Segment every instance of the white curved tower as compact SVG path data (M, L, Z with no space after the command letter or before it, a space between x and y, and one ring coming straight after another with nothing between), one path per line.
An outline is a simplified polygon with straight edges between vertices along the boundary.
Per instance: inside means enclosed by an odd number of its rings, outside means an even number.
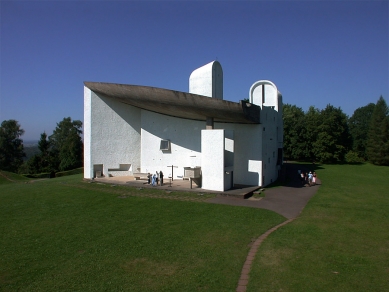
M189 93L196 94L206 96L219 99L223 99L223 73L221 65L218 61L213 61L197 69L192 72L189 78Z

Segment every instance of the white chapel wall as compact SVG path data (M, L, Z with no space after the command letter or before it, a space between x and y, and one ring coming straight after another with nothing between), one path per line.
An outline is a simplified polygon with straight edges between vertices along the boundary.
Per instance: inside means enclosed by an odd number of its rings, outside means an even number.
M140 165L140 151L141 147L140 126L140 109L103 96L87 90L91 93L86 95L86 101L90 106L87 103L86 116L89 120L86 125L90 129L85 133L90 137L86 139L85 164L86 166L85 177L90 178L95 175L94 166L102 165L102 169L103 175L108 175L108 169L120 169L120 166L128 166L130 171L136 172ZM90 157L88 160L88 151Z
M166 178L171 174L171 165L176 166L173 170L174 175L173 179L177 179L177 176L182 177L184 174L184 167L188 167L201 166L201 130L205 128L205 122L178 118L164 115L144 110L142 110L142 114L141 121L142 125L141 136L141 166L142 172L147 172L154 173L162 170ZM160 150L160 144L161 140L170 140L170 150L166 151Z
M205 189L217 191L224 191L225 189L224 179L225 179L224 159L225 145L225 131L222 129L210 129L206 130L201 130L201 148L203 161L202 162L202 187Z
M84 87L84 120L83 124L84 140L84 178L86 178L90 179L94 177L93 173L93 169L91 163L91 145L92 141L91 140L91 90L85 86Z
M261 111L260 118L262 130L262 139L261 144L263 149L262 152L262 185L267 185L275 181L278 177L278 173L279 167L277 166L278 148L283 148L283 131L282 108L282 96L278 91L276 86L273 82L266 80L261 80L254 83L251 87L249 93L249 101L261 107Z
M244 124L222 123L214 123L215 129L225 129L233 132L234 150L233 180L235 184L250 185L261 185L262 169L261 165L262 157L262 126L259 124Z
M262 136L263 158L262 162L263 170L262 178L263 180L263 185L267 185L277 180L278 174L277 162L278 150L278 139L277 135L278 119L278 113L270 107L263 106L261 113L262 117L261 119L262 123Z

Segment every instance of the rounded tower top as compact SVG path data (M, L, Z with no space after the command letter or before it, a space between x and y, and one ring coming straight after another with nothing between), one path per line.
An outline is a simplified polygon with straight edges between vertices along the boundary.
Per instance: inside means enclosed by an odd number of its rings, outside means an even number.
M223 99L223 73L221 65L218 61L213 61L197 69L192 72L189 78L189 93L196 94L206 96L219 99Z

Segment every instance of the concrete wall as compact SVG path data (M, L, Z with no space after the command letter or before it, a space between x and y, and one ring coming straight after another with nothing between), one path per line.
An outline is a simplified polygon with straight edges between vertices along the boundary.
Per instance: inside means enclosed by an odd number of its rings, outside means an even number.
M116 171L122 164L131 164L130 172L148 172L163 171L166 177L171 173L171 165L178 167L173 169L175 179L184 175L184 167L202 166L201 139L201 130L205 129L205 121L197 121L172 117L136 108L102 96L97 95L85 88L84 135L85 150L84 175L85 179L94 177L96 169L101 170L105 176L111 168L111 175L123 175L129 173L124 171ZM229 146L232 151L222 157L226 157L226 161L223 160L223 167L233 166L233 178L235 184L254 185L261 185L262 172L261 168L262 154L262 125L221 123L215 123L215 129L225 129L226 133L233 132L229 137L233 144ZM161 139L170 141L170 151L165 151L160 150ZM226 182L230 179L224 176L220 182ZM220 174L225 174L225 170L221 170Z
M188 167L201 166L201 130L205 128L205 122L183 119L167 116L144 110L142 110L141 121L141 166L142 172L153 172L162 170L166 177L171 173L171 167L166 167L171 165L179 167L173 169L174 175L173 179L184 175L184 167ZM160 150L160 143L162 139L170 141L170 151L164 151Z
M225 177L224 159L225 143L225 135L224 130L209 129L207 130L201 130L201 141L202 163L202 187L205 189L217 191L224 191L225 189L224 181Z
M91 132L92 131L91 126L91 114L92 109L91 108L92 104L91 99L91 95L92 93L90 89L84 86L84 119L83 123L84 141L84 178L86 178L90 179L94 177L92 164L91 163L91 145L92 141Z
M277 179L278 174L277 167L278 144L277 137L277 121L278 113L270 107L266 107L264 106L262 110L262 116L263 120L262 123L263 131L262 133L263 157L262 161L263 171L262 177L264 186L273 182Z
M195 94L202 95L219 99L223 99L223 73L221 65L218 61L213 61L197 69L192 72L189 78L189 92Z
M279 93L275 84L270 81L266 80L261 80L256 82L251 86L249 94L249 99L251 103L261 106L273 107L275 111L279 111L280 104L283 105L279 101Z
M249 97L249 101L262 107L261 114L262 136L262 145L263 149L262 158L262 185L265 186L275 181L278 177L279 166L277 165L278 149L283 147L283 131L282 108L282 97L274 83L267 80L262 80L254 83L251 87L249 92L250 96Z
M215 123L215 129L225 129L233 132L234 149L233 160L234 158L233 168L233 179L235 184L248 185L262 185L261 183L262 170L259 162L262 162L262 125L258 124L242 124L220 123Z
M91 178L95 176L94 164L95 165L102 165L103 175L108 175L108 169L119 169L121 165L130 165L130 171L136 172L140 165L141 136L140 135L140 118L141 110L95 93L85 87L84 98L84 168L84 178ZM95 167L102 168L100 166Z

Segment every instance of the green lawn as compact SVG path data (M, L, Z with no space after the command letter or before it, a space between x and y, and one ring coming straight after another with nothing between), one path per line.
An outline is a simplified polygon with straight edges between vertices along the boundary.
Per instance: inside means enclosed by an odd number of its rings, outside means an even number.
M270 211L257 209L209 204L201 201L212 195L201 195L194 193L167 193L161 190L143 189L83 182L81 174L53 179L26 181L19 181L13 176L14 182L0 181L0 291L235 291L241 270L252 241L271 227L283 222L285 218Z
M17 182L24 182L29 181L29 178L24 177L13 173L0 170L0 185L5 184L7 184Z
M319 166L317 171L322 184L318 192L311 200L298 219L279 229L268 237L261 246L255 260L250 276L248 291L369 291L389 291L389 167L379 167L367 164L363 165L329 165Z
M138 190L134 188L83 182L80 174L48 180L30 181L8 174L14 182L0 178L0 291L235 291L243 264L252 241L271 227L283 222L285 218L267 210L209 204L202 201L213 195L190 193L166 192L153 189ZM259 248L250 276L248 291L389 291L389 168L366 165L317 165L317 171L322 184L299 218L271 234Z

